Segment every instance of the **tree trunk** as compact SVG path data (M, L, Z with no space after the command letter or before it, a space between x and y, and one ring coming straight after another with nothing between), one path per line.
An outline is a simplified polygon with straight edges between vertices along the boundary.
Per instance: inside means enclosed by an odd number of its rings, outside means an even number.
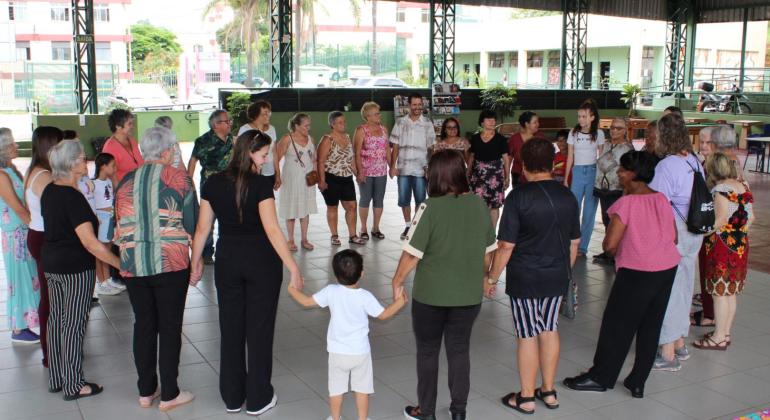
M371 60L371 70L373 75L377 75L378 71L377 41L377 0L372 0L372 37Z
M250 25L246 27L245 46L247 58L247 69L245 86L249 87L253 87L254 59L254 47L255 43L253 37L255 30L253 23L254 21L252 13L247 13L246 18L246 25Z
M295 27L294 32L292 35L294 41L296 42L294 46L294 61L293 59L294 82L300 82L300 67L301 61L300 61L302 45L302 0L297 0L297 4L295 16Z

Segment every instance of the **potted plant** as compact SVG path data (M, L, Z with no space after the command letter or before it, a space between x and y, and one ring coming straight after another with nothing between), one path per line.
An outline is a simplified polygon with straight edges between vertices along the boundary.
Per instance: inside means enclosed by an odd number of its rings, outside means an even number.
M638 99L642 92L641 87L637 84L627 84L629 83L623 85L622 91L621 98L624 102L629 108L628 118L636 116L636 104Z
M513 116L516 108L515 106L516 100L516 90L512 87L496 86L480 91L481 103L481 107L484 109L488 109L494 111L499 117L502 124L506 117Z

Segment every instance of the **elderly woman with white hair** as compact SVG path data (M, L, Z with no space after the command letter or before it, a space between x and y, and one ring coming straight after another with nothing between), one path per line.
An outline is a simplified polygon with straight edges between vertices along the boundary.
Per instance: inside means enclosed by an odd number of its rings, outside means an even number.
M35 261L29 251L27 245L28 225L30 221L30 214L23 202L23 183L21 174L12 162L18 155L18 149L11 130L7 128L0 128L0 190L0 229L2 233L2 252L8 286L6 313L12 334L11 339L15 343L34 344L39 342L39 336L29 328L39 327L38 306L40 295L40 279L37 273Z
M97 239L98 221L88 202L78 188L77 181L87 173L86 158L83 147L78 140L63 140L50 150L48 157L54 181L46 186L41 195L41 211L44 223L44 239L42 257L42 266L48 285L50 301L50 313L48 321L49 392L64 392L64 400L68 401L96 395L102 392L102 386L84 381L82 364L83 356L83 343L95 281L95 257L116 268L120 263L117 256L111 253L108 247Z
M178 140L174 146L174 151L172 163L173 167L186 171L187 169L182 158L182 154L180 146ZM155 127L164 127L173 132L173 119L168 116L161 116L156 118L154 122Z
M117 223L117 243L121 252L120 271L126 282L135 317L133 343L134 360L138 376L139 406L150 407L155 399L160 397L159 410L166 411L192 401L194 397L190 392L180 390L177 383L183 317L187 292L190 281L189 249L197 218L198 204L192 180L185 171L171 166L176 138L170 130L162 127L154 127L145 131L140 144L145 161L143 165L126 175L117 189L115 207ZM160 372L160 388L158 382L157 366Z

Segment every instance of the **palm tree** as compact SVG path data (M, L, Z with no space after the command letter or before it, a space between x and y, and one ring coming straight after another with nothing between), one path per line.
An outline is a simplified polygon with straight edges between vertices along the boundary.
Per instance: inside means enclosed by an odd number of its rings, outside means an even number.
M268 2L256 0L211 0L204 9L203 16L204 19L214 10L222 4L229 6L234 12L235 17L233 21L229 26L226 36L226 40L235 44L241 43L246 52L247 62L247 77L245 83L246 86L253 86L253 81L254 61L255 49L259 36L257 27L260 22L268 13Z

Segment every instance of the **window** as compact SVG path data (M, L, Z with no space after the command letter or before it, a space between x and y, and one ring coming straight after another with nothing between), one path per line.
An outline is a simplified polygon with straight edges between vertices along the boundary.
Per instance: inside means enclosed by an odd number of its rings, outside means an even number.
M405 10L402 8L397 8L396 13L396 21L399 22L405 22Z
M96 22L110 22L110 12L109 5L105 4L98 4L93 6L94 8L94 18Z
M504 57L504 53L489 53L489 67L492 68L501 68L503 67Z
M14 99L26 99L28 93L27 84L26 80L14 80Z
M221 74L217 72L218 73L205 73L205 82L220 82L221 80Z
M13 2L9 2L8 10L9 14L9 21L25 21L27 13L27 5L24 3Z
M421 22L424 23L428 23L429 21L429 10L427 9L421 9Z
M95 42L95 58L97 63L102 62L110 62L112 58L111 57L111 44L108 42Z
M70 61L72 52L69 42L52 42L52 61Z
M70 19L69 11L69 7L67 7L60 5L51 5L51 21L69 21Z
M560 66L560 51L558 50L553 50L548 52L548 67L551 68L559 68Z
M511 51L513 52L509 52L509 67L512 68L518 68L518 62L519 64L518 55L518 51Z
M22 61L27 61L31 60L31 50L29 42L16 42L16 59Z
M530 68L543 67L543 51L531 51L527 53L527 66Z

